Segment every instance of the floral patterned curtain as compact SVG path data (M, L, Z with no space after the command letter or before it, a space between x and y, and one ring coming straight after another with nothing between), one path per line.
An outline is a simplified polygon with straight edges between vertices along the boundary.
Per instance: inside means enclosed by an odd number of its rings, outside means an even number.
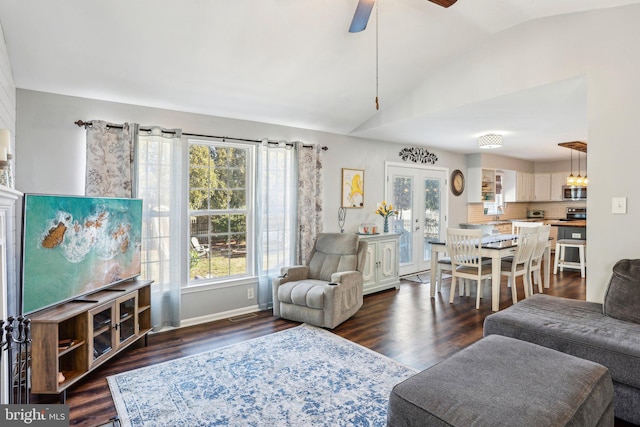
M322 232L322 151L320 146L298 143L297 149L298 157L298 188L297 209L298 223L297 250L296 254L298 263L306 265L309 260L317 234Z
M137 125L125 123L122 127L111 125L104 121L92 120L92 125L87 127L86 171L85 192L86 196L132 198L132 182L134 163L134 139L137 132Z

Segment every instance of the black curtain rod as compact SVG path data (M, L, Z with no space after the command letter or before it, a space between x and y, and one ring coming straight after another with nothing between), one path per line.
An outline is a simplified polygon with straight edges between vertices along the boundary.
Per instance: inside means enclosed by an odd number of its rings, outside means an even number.
M231 137L211 136L213 135L196 134L183 132L182 135L195 137L216 138L224 140L229 140L245 142L261 143L261 140L247 139L237 138ZM92 126L92 122L87 122L79 120L74 123L79 127L83 127L87 128ZM111 124L107 124L107 128L123 129L123 125ZM143 131L149 132L152 130L148 128L141 128L138 130ZM175 132L167 131L161 131L167 134L175 134ZM329 147L323 146L320 148L324 151L327 151ZM312 145L301 145L305 148L313 148ZM269 144L278 144L278 142L268 141ZM293 146L293 143L286 143L287 146Z

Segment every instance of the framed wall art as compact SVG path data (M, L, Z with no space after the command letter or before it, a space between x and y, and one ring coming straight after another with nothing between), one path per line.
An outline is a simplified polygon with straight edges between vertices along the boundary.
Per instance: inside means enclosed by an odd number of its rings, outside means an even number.
M341 207L350 208L363 208L364 204L364 170L342 168L342 198Z

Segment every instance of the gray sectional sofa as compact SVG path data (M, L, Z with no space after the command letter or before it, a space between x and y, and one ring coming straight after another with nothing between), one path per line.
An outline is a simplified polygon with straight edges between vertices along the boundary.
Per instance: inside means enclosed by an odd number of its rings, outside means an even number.
M616 417L635 424L640 424L640 260L621 260L613 267L613 274L602 304L537 294L485 319L484 336L497 334L530 342L604 365L609 369L614 385L614 409Z

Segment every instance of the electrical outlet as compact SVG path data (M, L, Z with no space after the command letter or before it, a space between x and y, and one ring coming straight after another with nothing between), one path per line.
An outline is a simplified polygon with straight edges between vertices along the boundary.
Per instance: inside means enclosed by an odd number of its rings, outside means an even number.
M247 299L254 299L254 288L248 288L247 291Z

